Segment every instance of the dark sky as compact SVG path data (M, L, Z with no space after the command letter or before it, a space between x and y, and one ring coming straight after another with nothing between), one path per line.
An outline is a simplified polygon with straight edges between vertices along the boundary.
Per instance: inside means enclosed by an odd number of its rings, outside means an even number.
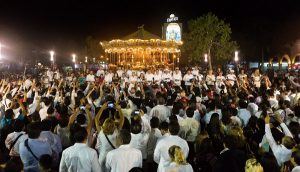
M30 56L35 52L47 52L51 49L55 49L60 56L67 56L83 47L85 38L90 35L99 40L108 40L123 37L135 31L139 25L145 24L145 29L160 36L162 24L171 13L175 14L183 24L183 29L187 29L187 21L198 17L209 12L214 13L220 18L231 24L233 33L232 38L237 41L244 56L248 58L260 58L263 50L264 56L277 55L285 51L284 47L287 47L300 36L300 12L299 8L300 2L286 0L282 1L262 0L185 0L181 1L157 0L118 0L93 1L89 0L83 1L48 1L44 0L36 1L24 1L10 0L10 1L0 1L0 41L4 43L7 47L7 52L13 56L19 56L23 54Z

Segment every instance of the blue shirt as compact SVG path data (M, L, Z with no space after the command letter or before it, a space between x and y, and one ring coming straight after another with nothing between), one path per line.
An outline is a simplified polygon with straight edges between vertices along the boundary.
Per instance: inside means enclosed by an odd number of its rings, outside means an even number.
M25 172L29 171L34 172L39 172L39 168L38 166L39 162L35 158L28 150L25 145L25 142L21 142L23 143L20 143L19 148L20 157L23 163ZM45 154L52 155L52 151L49 143L43 140L35 139L30 139L29 137L28 141L28 145L36 157L40 158L40 156Z

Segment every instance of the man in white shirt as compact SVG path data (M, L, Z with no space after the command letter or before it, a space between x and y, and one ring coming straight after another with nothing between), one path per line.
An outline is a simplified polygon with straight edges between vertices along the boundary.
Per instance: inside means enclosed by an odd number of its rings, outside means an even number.
M102 76L101 75L101 74L104 75L105 71L104 71L102 66L99 66L101 67L97 70L96 75L98 77Z
M171 78L172 78L171 74L168 69L165 69L163 74L162 75L162 80L167 83L170 82Z
M234 75L234 70L230 69L229 72L229 74L227 74L226 78L228 82L229 82L231 86L233 86L237 80L235 73Z
M136 167L142 167L142 162L143 160L141 151L135 148L132 148L129 144L131 140L131 135L129 131L125 130L121 130L118 135L117 138L117 144L118 142L120 144L119 148L112 150L107 154L106 159L106 168L111 172L127 172L133 168Z
M184 75L183 80L185 83L186 91L189 92L190 90L191 84L192 86L192 81L194 78L193 73L192 75L191 70L188 70L186 74Z
M290 160L292 154L292 150L295 145L296 145L294 139L293 141L293 136L292 134L287 127L282 121L280 118L281 117L276 117L276 119L280 124L281 128L282 128L285 135L282 139L282 143L281 144L277 144L272 135L270 125L270 116L267 114L265 118L265 134L266 138L275 157L279 166L281 166L286 162Z
M146 160L147 156L147 143L149 139L149 133L148 131L144 132L142 132L142 125L139 123L136 122L131 124L131 137L132 137L130 142L130 146L133 148L135 148L141 151L142 153L143 160Z
M81 127L79 128L78 128L74 134L74 138L76 142L74 145L64 150L62 154L62 158L61 158L59 171L62 172L92 172L99 172L100 168L100 167L97 156L97 152L93 149L88 147L86 143L88 134L85 128Z
M5 140L5 144L8 150L10 151L9 154L11 157L12 158L21 156L19 154L19 145L20 143L25 141L28 137L28 135L23 131L24 127L24 122L21 120L16 120L13 126L14 130L15 131L9 134L8 134Z
M243 127L247 126L248 123L251 116L250 110L249 112L247 109L248 104L243 100L240 100L239 105L240 109L238 111L238 116L241 120L242 124Z
M86 81L89 82L95 82L95 77L93 73L93 71L89 71L91 72L86 76Z
M179 133L180 127L178 123L179 122L171 122L169 125L169 131L171 135L169 136L164 137L158 141L158 142L154 151L154 161L159 164L157 172L161 172L164 170L164 166L169 164L171 161L168 151L171 146L176 145L180 147L184 153L185 158L188 156L189 152L189 147L186 141L178 136L177 134Z
M195 110L194 108L189 107L186 111L186 115L187 117L179 121L179 123L181 130L182 138L186 138L184 139L189 142L194 142L199 132L199 127L200 123L196 120L193 118Z
M154 116L158 118L159 118L160 122L167 121L167 120L171 114L170 109L166 106L165 105L165 99L163 97L159 97L157 98L158 104L159 105L157 105L151 109L150 113L149 115L151 119Z
M41 104L42 108L39 110L40 117L42 121L43 120L47 118L48 116L48 115L47 111L51 103L51 101L48 97L44 97L43 99L43 103L42 101Z
M178 67L176 67L174 72L173 73L172 79L177 86L181 86L182 76L181 72Z

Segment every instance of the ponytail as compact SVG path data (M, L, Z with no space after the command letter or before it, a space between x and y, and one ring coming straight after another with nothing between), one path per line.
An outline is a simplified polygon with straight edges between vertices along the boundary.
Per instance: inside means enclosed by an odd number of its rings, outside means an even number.
M176 163L178 165L186 165L187 163L183 152L179 146L173 145L175 146L171 146L169 149L169 155L172 161Z

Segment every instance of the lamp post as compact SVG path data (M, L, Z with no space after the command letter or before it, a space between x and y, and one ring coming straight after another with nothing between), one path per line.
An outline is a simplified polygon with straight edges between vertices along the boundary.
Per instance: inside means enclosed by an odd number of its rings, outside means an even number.
M85 59L85 63L89 62L88 61L88 57L86 55Z
M204 54L204 60L206 64L208 61L208 54Z
M74 64L74 70L76 67L76 54L73 54L72 57L72 61Z
M239 72L238 62L239 60L238 55L238 51L235 51L234 62L235 60L237 75Z
M54 51L51 50L49 53L50 53L50 59L52 67L53 70L54 67L54 53L55 55Z

